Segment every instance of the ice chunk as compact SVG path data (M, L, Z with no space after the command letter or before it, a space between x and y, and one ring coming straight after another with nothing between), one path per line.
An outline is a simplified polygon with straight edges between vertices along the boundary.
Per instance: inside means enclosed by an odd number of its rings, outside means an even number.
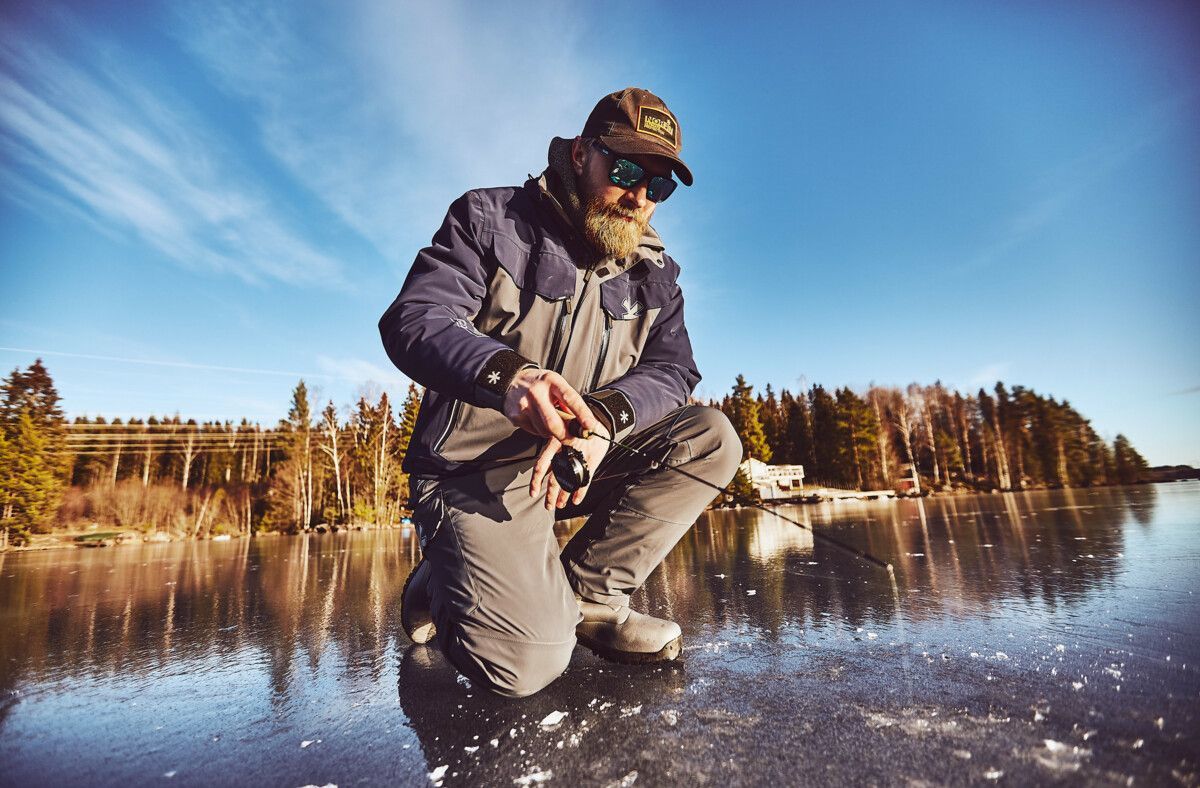
M568 713L561 711L553 711L547 715L541 720L540 725L544 728L549 728L557 726L564 720Z
M542 772L539 767L535 767L534 771L513 780L514 784L520 786L530 786L542 783L548 781L553 777L553 772L549 771Z
M1001 770L995 769L991 769L983 773L984 778L990 780L999 780L1005 773Z
M756 595L756 590L752 589L747 591L747 595L750 596Z
M428 773L428 778L435 786L441 784L448 770L448 763L437 767L432 771Z

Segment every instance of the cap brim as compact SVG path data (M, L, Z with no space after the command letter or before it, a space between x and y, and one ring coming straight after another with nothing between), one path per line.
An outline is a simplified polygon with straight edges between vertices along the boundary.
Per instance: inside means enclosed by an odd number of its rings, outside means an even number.
M684 185L689 186L693 184L693 175L689 168L672 148L642 134L635 133L630 135L621 135L615 134L603 135L599 137L606 147L617 153L633 155L654 155L670 160L672 169Z

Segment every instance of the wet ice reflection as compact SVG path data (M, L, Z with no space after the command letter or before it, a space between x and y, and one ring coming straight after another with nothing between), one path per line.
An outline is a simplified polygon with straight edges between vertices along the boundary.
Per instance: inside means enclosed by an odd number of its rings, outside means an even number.
M87 782L101 763L113 782L160 777L204 782L232 772L248 782L320 783L358 779L425 782L440 768L439 780L507 783L551 773L617 783L636 771L643 782L672 782L717 772L732 780L791 775L792 761L820 756L825 777L877 781L901 754L915 765L911 778L958 782L994 771L1031 781L1069 772L1107 781L1132 775L1166 775L1194 761L1200 639L1195 592L1200 586L1200 484L787 507L778 511L896 565L900 610L883 573L772 514L749 509L707 513L634 599L640 608L681 621L686 653L681 663L649 671L613 667L580 650L564 678L528 702L501 701L473 689L427 648L411 649L398 627L397 598L419 549L412 532L396 531L0 556L0 757L16 782ZM577 522L557 529L564 541Z

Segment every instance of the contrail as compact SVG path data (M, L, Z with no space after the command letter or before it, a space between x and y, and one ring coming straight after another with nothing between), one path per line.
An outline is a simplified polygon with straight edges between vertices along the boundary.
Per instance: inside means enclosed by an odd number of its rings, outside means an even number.
M155 366L277 376L296 378L314 378L337 379L361 383L363 379L359 378L323 373L260 369L212 365L184 362L161 361L124 357L89 354L47 350L37 350L24 348L0 347L0 351L30 354L38 356L54 356Z

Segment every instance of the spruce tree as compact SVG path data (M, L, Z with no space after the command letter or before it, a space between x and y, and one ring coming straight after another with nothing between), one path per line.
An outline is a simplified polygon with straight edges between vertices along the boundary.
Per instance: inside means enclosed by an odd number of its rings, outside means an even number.
M1139 482L1149 466L1144 458L1138 453L1129 440L1122 434L1118 434L1114 441L1113 450L1116 480L1118 484L1133 484Z
M0 527L12 542L21 543L28 539L30 532L48 527L57 511L67 479L66 423L59 405L59 396L46 369L39 358L25 372L15 369L2 385L3 396L0 400L0 431L4 434L0 450Z
M744 376L738 374L732 395L727 399L722 408L731 421L742 442L743 448L742 460L752 457L765 463L770 461L772 452L765 435L760 413L760 405L753 395L753 387L746 383Z

